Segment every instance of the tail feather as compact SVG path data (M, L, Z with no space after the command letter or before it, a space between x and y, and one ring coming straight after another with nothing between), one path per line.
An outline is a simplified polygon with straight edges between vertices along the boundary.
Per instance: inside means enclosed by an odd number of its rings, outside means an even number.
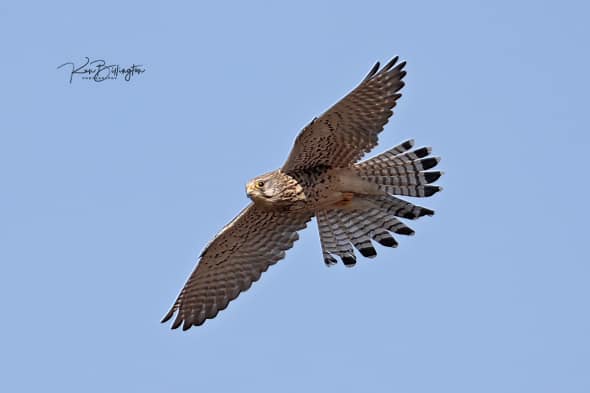
M398 244L396 240L390 234L390 233L385 230L381 229L379 229L375 231L374 237L372 238L381 244L381 245L394 248L398 246Z
M339 224L338 215L330 214L326 211L318 211L317 216L318 226L320 230L320 235L322 246L322 251L324 258L324 262L328 265L332 265L336 263L336 260L329 254L333 254L339 256L345 265L354 265L356 262L356 258L351 245L343 229Z
M390 161L397 156L399 156L408 151L414 146L414 140L410 139L394 147L389 150L370 159L359 163L355 165L355 167L362 168L368 167L373 168L387 168L391 166Z
M376 256L376 251L372 245L370 237L369 238L370 233L362 227L362 217L358 211L344 212L340 210L336 210L332 213L337 215L341 226L343 227L349 240L360 253L365 257L371 258Z
M420 216L433 213L433 211L401 200L392 196L364 196L365 201L375 207L363 210L352 210L334 209L317 211L317 217L324 260L327 265L335 264L336 260L332 255L340 257L346 266L352 266L357 262L351 244L365 257L375 257L377 253L371 242L371 239L387 247L397 247L398 243L391 234L413 235L414 231L399 220L396 216L407 218L416 218Z
M386 247L397 247L397 242L389 232L407 235L413 235L413 230L394 217L389 216L386 211L375 208L367 211L330 209L319 211L317 217L325 265L332 265L336 263L336 259L332 255L339 256L346 266L351 266L355 264L356 260L351 244L364 256L370 258L374 257L378 254L370 240L374 240Z
M390 195L385 196L379 196L372 198L372 202L378 206L383 210L397 217L409 219L415 219L427 215L431 216L434 215L434 211L411 203Z
M415 197L429 197L442 190L442 187L438 186L423 185L397 186L381 185L380 188L390 194Z
M336 241L333 234L325 211L318 211L316 214L322 250L322 254L324 259L324 263L329 266L337 263L337 260L332 256L330 252L336 253L337 245Z
M442 190L441 186L429 186L444 174L440 171L428 171L440 162L440 157L430 157L431 148L427 147L420 148L410 151L414 141L408 141L364 162L359 163L354 166L357 175L362 179L378 185L381 190L389 194L417 197L428 197ZM408 147L404 151L403 146Z
M360 203L356 203L353 208L343 209L334 208L316 212L324 261L328 265L335 264L337 256L348 266L353 266L356 262L353 246L365 257L374 258L377 253L371 241L375 241L386 247L397 247L398 243L392 234L413 235L414 231L398 218L413 220L426 215L433 215L434 211L397 198L393 195L417 197L428 197L442 190L440 186L430 185L441 177L444 172L438 171L427 171L437 165L441 158L430 156L431 148L425 147L412 150L415 141L409 140L369 160L353 165L354 172L363 180L378 186L384 195L356 194L354 198Z
M357 173L361 176L397 176L418 173L435 167L440 161L440 157L428 157L409 162L401 162L397 163L392 160L391 163L392 166L387 167L371 166L355 166Z
M433 171L431 172L419 172L410 173L405 176L396 176L398 177L383 175L369 175L363 174L362 178L370 182L386 186L398 186L421 185L433 183L441 177L445 172Z

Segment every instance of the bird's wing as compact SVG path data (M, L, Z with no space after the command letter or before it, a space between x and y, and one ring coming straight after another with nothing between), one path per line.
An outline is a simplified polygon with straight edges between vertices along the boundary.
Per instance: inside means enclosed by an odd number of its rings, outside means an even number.
M286 250L292 247L298 236L297 231L303 229L313 214L284 211L280 212L263 210L251 203L242 212L220 231L202 253L198 265L189 278L173 306L161 322L166 322L177 312L176 318L172 326L173 330L183 324L183 330L188 330L191 326L202 325L206 319L214 318L220 310L225 309L230 301L249 288L253 282L258 280L263 272L271 265L284 258Z
M402 95L397 92L405 85L402 79L406 73L403 69L405 62L396 64L399 57L395 57L380 70L378 62L361 83L351 92L318 118L316 118L300 132L296 139L291 152L282 170L288 172L311 168L316 166L345 167L357 161L378 143L378 135L393 113L392 109L396 104L396 100Z

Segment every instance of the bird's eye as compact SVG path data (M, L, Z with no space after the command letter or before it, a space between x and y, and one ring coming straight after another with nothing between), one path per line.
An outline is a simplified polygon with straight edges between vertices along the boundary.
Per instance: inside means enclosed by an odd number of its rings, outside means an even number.
M263 187L265 183L262 181L257 181L256 186L258 187L256 188L261 188Z

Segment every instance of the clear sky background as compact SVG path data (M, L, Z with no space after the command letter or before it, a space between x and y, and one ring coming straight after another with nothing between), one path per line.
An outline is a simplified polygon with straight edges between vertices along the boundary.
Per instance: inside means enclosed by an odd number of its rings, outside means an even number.
M202 3L190 2L21 2L0 4L1 65L0 70L0 300L1 309L0 390L6 392L459 392L590 392L590 269L587 155L589 150L590 10L584 2L365 1L352 4L299 1L281 5L269 2ZM396 54L408 61L404 93L375 153L412 137L442 157L444 192L422 202L438 213L412 224L418 235L401 239L398 250L379 248L376 260L361 259L354 269L323 266L316 223L312 221L292 251L215 319L184 333L159 323L188 276L206 242L247 203L243 185L248 179L282 165L299 130L355 86L377 60L386 61ZM75 78L69 85L67 71L55 67L69 60L78 63L86 56L124 65L142 64L147 71L127 82L120 79L96 83Z

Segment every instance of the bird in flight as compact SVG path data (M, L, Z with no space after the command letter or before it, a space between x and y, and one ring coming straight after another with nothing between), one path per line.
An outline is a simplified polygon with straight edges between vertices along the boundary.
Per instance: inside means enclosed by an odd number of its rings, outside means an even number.
M322 115L312 120L298 135L288 158L281 168L257 177L247 183L246 191L251 203L217 234L201 253L199 262L162 322L168 321L176 314L172 327L186 330L214 317L242 292L247 290L271 265L282 259L298 238L298 231L303 229L312 217L316 216L324 262L328 265L336 264L338 256L346 267L356 264L355 248L363 257L372 258L377 254L372 241L387 247L397 247L398 243L392 234L413 235L414 231L401 220L433 215L434 211L401 199L396 196L429 197L443 188L431 184L443 174L439 171L428 171L439 163L440 158L430 156L431 149L426 147L414 149L414 140L408 140L379 155L364 161L358 161L378 143L378 136L391 116L403 86L405 62L398 63L398 56L381 68L378 62L357 87Z

